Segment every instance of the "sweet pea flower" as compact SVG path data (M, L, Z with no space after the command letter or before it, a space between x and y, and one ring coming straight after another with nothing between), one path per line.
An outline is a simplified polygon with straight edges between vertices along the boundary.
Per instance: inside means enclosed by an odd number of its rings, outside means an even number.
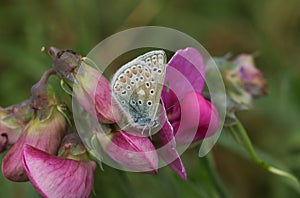
M119 129L116 123L120 121L124 115L118 108L113 98L108 81L96 70L92 67L82 62L83 59L74 52L67 50L59 50L52 47L47 50L54 60L54 67L61 77L61 78L72 84L75 97L79 103L88 113L97 118L107 128L111 128L108 133L96 132L100 144L112 159L128 169L133 171L157 173L157 154L154 150L154 145L159 148L158 155L179 175L185 180L187 176L184 166L176 149L176 142L186 144L202 139L213 134L218 129L218 113L214 107L210 102L205 100L201 94L204 86L205 76L205 66L203 62L201 54L195 49L191 48L177 51L167 66L167 70L165 80L168 86L163 89L162 96L161 124L162 128L151 141L148 137L134 136L132 132ZM172 72L177 69L177 73ZM176 75L179 71L180 75ZM195 69L196 66L199 70Z
M66 131L66 121L64 117L58 110L54 109L51 116L46 120L42 122L37 117L33 119L26 125L17 141L11 148L3 159L2 164L2 172L5 177L10 180L18 182L23 181L27 181L28 179L23 166L21 157L23 148L26 144L31 145L39 149L51 154L56 154L62 138Z
M176 142L187 144L194 142L214 134L218 127L219 122L218 113L214 106L201 95L204 86L205 72L205 66L203 62L201 54L196 50L192 48L188 48L185 50L178 50L168 64L166 73L165 82L170 87L164 87L162 94L162 117L161 122L163 126L159 133L156 136L154 141L155 145L159 146L158 153L167 164L179 175L186 181L186 172L184 166L176 149ZM130 159L126 158L125 152L118 152L116 147L113 149L106 149L112 158L121 164L127 167L138 170L135 159ZM135 136L129 135L126 132L122 131L116 134L112 142L112 144L116 145L122 148L130 147L131 151ZM139 143L134 146L136 151L140 150L141 156L145 156L144 151L146 150L141 149L142 144ZM151 143L148 138L144 137L142 141L146 143L147 145ZM181 76L176 75L175 71L181 73ZM200 68L200 73L196 68L196 67ZM176 134L176 141L174 135L174 134Z
M46 82L51 72L46 71L39 82L35 84L32 88L32 93L30 101L30 108L32 109L33 115L31 119L22 130L21 134L17 141L11 148L3 159L2 164L2 172L5 177L10 180L18 182L27 181L28 179L23 166L21 157L23 148L27 144L31 145L39 149L52 154L56 154L62 138L66 134L67 124L66 120L60 109L60 105L53 91L50 86L48 88Z
M168 64L166 71L165 84L168 85L164 87L162 93L162 99L166 109L169 121L174 129L174 133L176 138L176 142L180 144L190 144L191 142L195 142L212 135L217 131L219 124L219 119L218 112L214 106L202 96L205 80L205 65L201 54L195 48L188 48L176 51L175 55L171 59Z
M25 145L22 156L23 164L29 179L40 194L45 197L85 197L85 198L90 197L94 182L94 175L96 167L96 163L89 160L88 155L77 134L72 132L65 137L59 151L59 157L50 154L29 145Z
M29 99L19 104L11 106L6 108L1 108L0 106L0 153L4 151L9 147L13 145L18 139L24 126L28 123L31 117L31 112Z

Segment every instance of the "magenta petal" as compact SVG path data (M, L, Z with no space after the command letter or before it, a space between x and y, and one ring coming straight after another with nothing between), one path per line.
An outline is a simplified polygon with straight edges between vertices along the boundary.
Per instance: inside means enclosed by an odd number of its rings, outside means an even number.
M201 94L204 87L205 79L205 67L204 62L202 56L196 49L192 48L187 48L183 50L178 50L169 62L166 69L165 84L169 87L164 87L162 93L162 97L164 102L167 109L175 103L169 102L174 100L171 98L175 96L170 93L169 89L173 91L180 101L188 92L195 92Z
M176 142L180 144L189 144L192 142L194 142L210 136L214 134L217 130L219 125L219 119L218 112L212 103L208 102L202 95L195 93L188 93L180 105L181 107L181 120L175 120L172 124L175 129L176 137Z
M94 179L94 174L96 167L96 163L92 161L77 161L58 157L54 156L28 145L25 145L23 152L22 159L23 164L27 174L33 184L38 191L45 197L54 197L58 198L63 197L90 197L91 192L93 187Z
M154 147L150 140L146 137L134 136L128 133L122 131L118 131L114 136L111 142L107 145L106 150L110 157L123 166L127 168L132 171L139 172L149 172L157 175L158 163L158 157Z
M160 137L160 145L162 148L158 150L159 155L161 156L163 160L167 163L169 167L185 180L187 180L187 176L185 168L179 155L176 149L176 144L173 131L173 127L172 126L168 120L165 112L164 111L164 107L162 107L161 122L165 124L163 126L159 133Z

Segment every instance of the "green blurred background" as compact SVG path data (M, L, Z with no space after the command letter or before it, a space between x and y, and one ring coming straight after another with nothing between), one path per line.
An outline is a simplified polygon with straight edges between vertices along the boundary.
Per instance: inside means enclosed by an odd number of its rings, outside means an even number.
M149 25L164 26L177 29L190 35L202 43L212 56L222 56L229 52L235 55L244 52L258 54L256 61L257 65L264 73L268 81L270 90L269 96L256 101L254 108L239 115L257 148L272 157L274 161L300 178L300 64L300 0L270 0L266 1L236 0L145 0L101 1L65 0L42 1L34 0L21 1L11 0L1 0L0 5L0 106L7 106L17 103L29 97L30 88L39 78L46 69L51 67L51 59L44 54L40 52L41 47L52 45L61 48L69 48L86 55L97 43L114 33L132 27ZM218 172L208 169L211 159L198 159L197 154L197 149L192 149L183 155L188 174L188 182L184 182L167 168L162 168L157 176L118 172L108 167L102 172L98 169L94 197L221 197L220 192L224 186L232 197L300 197L285 179L267 173L256 166L245 154L241 154L238 150L220 143L213 149L213 156ZM0 197L39 197L30 183L21 184L10 182L0 176ZM217 173L220 175L219 187L212 177Z

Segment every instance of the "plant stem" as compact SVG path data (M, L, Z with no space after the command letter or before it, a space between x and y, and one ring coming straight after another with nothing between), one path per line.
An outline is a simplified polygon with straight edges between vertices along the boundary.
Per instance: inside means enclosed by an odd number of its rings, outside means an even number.
M50 69L46 71L45 71L40 79L36 84L32 86L31 91L31 105L33 109L39 109L48 105L48 99L47 88L47 84L48 80L51 75L56 73L54 69Z
M217 172L216 173L216 169L213 157L211 154L208 154L207 156L203 158L205 163L205 165L208 171L208 173L210 176L210 177L215 185L216 188L218 192L221 197L228 198L230 197L228 191L227 191L225 186L224 185Z
M296 188L299 192L300 188L300 186L299 182L297 178L291 174L287 172L271 166L259 158L256 153L249 137L246 131L246 130L242 124L238 119L237 122L235 126L233 126L229 127L234 137L238 142L238 143L243 144L253 160L254 160L255 163L263 169L267 171L280 176L285 177L289 179L295 184Z

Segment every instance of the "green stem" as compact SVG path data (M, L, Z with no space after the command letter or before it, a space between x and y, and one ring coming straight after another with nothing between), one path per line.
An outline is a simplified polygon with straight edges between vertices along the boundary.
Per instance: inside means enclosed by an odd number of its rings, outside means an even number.
M213 157L211 154L208 154L204 159L203 157L205 164L206 168L208 171L208 175L209 173L210 177L215 185L218 192L221 197L228 198L230 197L228 192L221 179L216 171L216 169Z
M297 178L291 174L287 172L274 167L261 160L257 155L252 144L250 139L244 127L240 121L238 120L237 119L237 124L234 126L230 127L230 129L234 137L238 142L238 143L243 144L249 153L254 162L263 169L269 172L280 176L285 177L292 181L295 185L297 190L299 191L300 190L300 186L299 182Z

